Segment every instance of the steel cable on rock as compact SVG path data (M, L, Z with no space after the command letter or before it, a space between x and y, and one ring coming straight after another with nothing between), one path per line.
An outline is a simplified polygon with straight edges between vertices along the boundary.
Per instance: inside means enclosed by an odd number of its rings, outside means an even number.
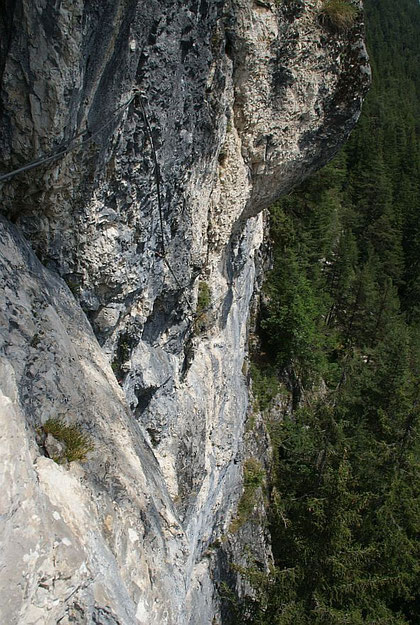
M144 118L146 128L146 132L149 138L150 143L153 156L154 168L154 173L156 185L157 201L159 214L161 237L161 256L164 262L174 279L180 290L185 289L185 286L182 286L167 257L166 250L164 230L163 204L162 202L160 180L160 169L157 157L157 153L149 120L142 99L143 97L140 91L137 91L134 96L139 96L140 107ZM188 307L193 314L196 313L184 290L183 295Z
M161 236L161 246L162 252L160 255L179 288L180 289L186 289L180 282L167 257L166 252L164 229L163 204L161 196L160 175L160 169L157 157L157 154L150 123L142 100L143 96L139 89L134 95L134 97L139 96L140 107L145 121L146 131L150 141L153 156L154 166L154 173L156 185L157 197L157 201L159 213ZM219 310L226 297L226 293L215 301L212 306L198 314L197 318L201 317L208 312L211 308ZM196 315L196 311L193 307L188 298L184 293L185 300L191 312ZM232 282L230 285L234 293L236 291ZM238 302L243 296L235 298Z
M76 140L86 134L86 130L77 134L70 140L65 148L49 156L39 158L17 169L5 174L0 175L0 182L2 182L10 179L21 173L31 170L43 164L53 161L78 148L85 146L97 136L101 132L112 123L118 113L122 113L128 107L138 94L137 90L127 102L121 105L114 110L111 117L88 137L80 143L73 145Z
M167 257L166 252L164 229L163 207L160 181L160 169L152 131L142 98L140 90L136 89L127 102L122 104L114 110L110 118L90 135L80 143L74 144L76 140L86 134L86 130L77 134L71 138L66 147L51 155L39 158L25 165L0 176L0 183L7 181L20 174L36 168L42 165L53 161L76 149L81 148L90 143L95 137L112 123L115 119L117 114L122 113L133 101L138 95L142 113L146 128L146 133L150 141L152 151L154 166L154 173L156 185L158 210L159 214L161 237L161 256L164 262L180 290L186 289L180 282ZM196 313L184 291L183 296L191 312Z
M159 213L161 236L161 248L163 257L166 257L166 250L164 237L163 216L163 212L161 196L160 179L160 167L157 158L157 154L152 132L151 128L142 99L142 94L138 91L135 95L139 95L139 101L146 128L146 134L148 135L151 146L154 164L154 173L156 185L158 209Z

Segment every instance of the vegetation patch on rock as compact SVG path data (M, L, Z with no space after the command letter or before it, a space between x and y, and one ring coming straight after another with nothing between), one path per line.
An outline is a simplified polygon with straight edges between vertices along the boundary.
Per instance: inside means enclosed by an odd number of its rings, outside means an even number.
M265 477L265 471L260 462L254 458L248 458L244 464L244 489L238 504L237 514L230 526L230 532L235 533L248 521L256 504L257 499L256 494L258 488L263 485Z
M210 286L204 281L200 281L198 287L197 305L196 310L195 323L195 327L196 333L199 333L205 331L208 325L208 312L211 304L211 300L212 296Z
M324 0L321 10L321 15L322 19L334 27L340 30L346 30L352 26L355 22L358 12L357 8L347 0Z
M55 417L47 420L39 429L39 433L44 435L45 441L49 436L55 438L55 445L50 444L54 451L51 456L53 460L59 464L75 461L85 461L89 452L93 451L94 446L89 436L82 431L79 425L75 424L71 425L67 425L62 417Z

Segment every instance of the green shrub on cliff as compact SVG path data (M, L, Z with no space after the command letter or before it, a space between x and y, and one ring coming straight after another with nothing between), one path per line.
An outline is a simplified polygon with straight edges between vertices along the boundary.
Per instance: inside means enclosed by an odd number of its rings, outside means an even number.
M321 14L323 18L335 27L341 30L345 30L351 27L354 23L358 12L356 7L347 0L324 0L321 10Z
M265 471L260 462L254 458L248 458L244 464L244 491L238 504L237 515L233 520L230 526L230 532L236 533L242 526L250 517L256 503L256 492L259 487L263 485L265 477Z

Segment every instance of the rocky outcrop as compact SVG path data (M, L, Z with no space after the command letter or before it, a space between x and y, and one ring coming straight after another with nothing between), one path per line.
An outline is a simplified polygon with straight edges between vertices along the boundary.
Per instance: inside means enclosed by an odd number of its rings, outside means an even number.
M0 157L4 173L44 156L60 156L2 182L2 361L2 449L7 487L2 494L2 589L9 600L0 608L5 623L31 625L36 623L209 624L219 616L214 561L208 547L227 532L241 489L241 463L248 388L242 369L246 346L249 303L254 289L255 259L264 234L261 210L332 156L355 124L370 76L359 23L343 34L319 22L321 0L268 2L245 0L140 2L120 0L4 0L0 29L1 115ZM95 444L87 462L61 466L50 459L37 431L49 418L61 417L87 431Z
M188 552L184 532L175 513L150 446L145 442L138 425L127 407L123 393L83 313L75 304L73 296L63 281L42 266L19 234L2 220L0 237L2 341L1 374L1 526L2 573L0 581L2 623L96 623L177 622L176 605L185 599L183 571ZM95 447L87 464L60 465L41 453L37 436L39 424L58 417L74 422L89 435ZM181 592L175 602L164 602L163 597L174 597Z

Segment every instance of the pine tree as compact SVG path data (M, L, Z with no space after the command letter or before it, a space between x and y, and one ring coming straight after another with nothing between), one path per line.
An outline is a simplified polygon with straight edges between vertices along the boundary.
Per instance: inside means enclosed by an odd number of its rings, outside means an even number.
M300 387L292 412L270 424L275 459L272 476L270 529L276 566L268 576L258 570L242 571L254 585L256 594L237 607L235 623L255 625L417 625L420 621L420 499L419 494L420 474L420 174L420 10L417 0L365 0L368 40L375 79L357 128L339 158L273 207L271 232L275 263L266 285L261 321L263 349L267 352L272 390L280 379ZM261 389L266 387L263 370L257 375ZM269 411L272 396L263 406Z

